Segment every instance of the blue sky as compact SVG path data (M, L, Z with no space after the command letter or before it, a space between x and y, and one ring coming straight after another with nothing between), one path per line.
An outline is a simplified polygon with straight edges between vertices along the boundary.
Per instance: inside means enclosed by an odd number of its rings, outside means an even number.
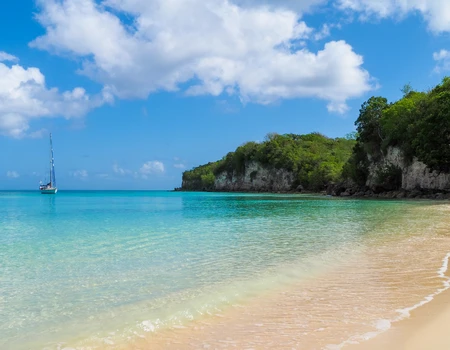
M450 71L450 2L426 0L399 1L395 0L173 0L23 0L2 2L0 13L0 159L0 189L35 189L47 173L48 133L53 132L58 187L62 189L171 189L180 185L182 171L218 159L244 142L263 139L267 133L306 133L318 131L331 137L343 136L353 130L360 105L372 95L382 95L392 101L401 97L400 87L409 82L416 90L425 90L437 84Z

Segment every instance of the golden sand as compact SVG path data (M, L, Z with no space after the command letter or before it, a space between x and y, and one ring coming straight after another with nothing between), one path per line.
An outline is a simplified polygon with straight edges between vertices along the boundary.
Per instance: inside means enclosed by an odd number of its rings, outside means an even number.
M379 349L388 350L450 350L450 291L446 291L437 297L431 302L424 306L413 311L410 318L396 324L388 331L373 339L358 345L348 347L349 350L375 350Z

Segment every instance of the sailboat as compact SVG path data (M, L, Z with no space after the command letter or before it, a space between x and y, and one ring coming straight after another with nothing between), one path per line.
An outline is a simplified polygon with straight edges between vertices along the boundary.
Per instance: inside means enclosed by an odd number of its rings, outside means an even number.
M52 141L52 136L50 132L50 182L45 185L41 184L39 188L41 194L55 194L57 193L56 182L54 164L53 148Z

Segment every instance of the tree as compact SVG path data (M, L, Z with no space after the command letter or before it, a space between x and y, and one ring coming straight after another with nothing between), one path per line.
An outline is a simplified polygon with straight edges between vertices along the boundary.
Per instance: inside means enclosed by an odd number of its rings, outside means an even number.
M348 133L345 135L345 139L348 140L357 140L358 136L358 133L355 131Z
M412 141L412 145L418 158L433 170L450 172L450 80L444 80L443 84L435 88L431 93L427 103L424 115L421 119L416 122L416 129L417 133Z
M410 83L406 83L408 84L405 84L401 90L401 93L402 91L404 97L408 96L410 93L414 91Z
M392 104L383 111L383 115L380 123L385 137L381 146L384 151L390 146L397 146L401 148L406 158L411 160L414 155L414 151L412 145L412 141L416 132L417 122L424 114L424 105L428 97L426 93L421 93L413 91L400 100Z
M386 98L382 97L371 97L368 101L364 102L361 107L359 116L355 123L359 137L358 139L364 146L366 152L375 158L379 158L381 147L380 147L384 137L380 122L384 110L389 106Z

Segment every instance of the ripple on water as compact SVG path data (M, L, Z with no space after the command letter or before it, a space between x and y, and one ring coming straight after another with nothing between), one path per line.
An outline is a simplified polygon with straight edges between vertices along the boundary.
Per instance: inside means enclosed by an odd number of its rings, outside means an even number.
M204 344L225 347L269 346L304 344L340 344L356 334L372 334L384 330L399 313L448 285L442 285L448 266L448 259L439 267L448 242L447 226L439 226L448 213L444 208L425 203L340 200L298 196L148 193L62 193L50 200L28 194L2 197L0 204L0 267L0 348L50 348L95 346L106 348L150 342L154 348L176 346L183 338L192 347Z

